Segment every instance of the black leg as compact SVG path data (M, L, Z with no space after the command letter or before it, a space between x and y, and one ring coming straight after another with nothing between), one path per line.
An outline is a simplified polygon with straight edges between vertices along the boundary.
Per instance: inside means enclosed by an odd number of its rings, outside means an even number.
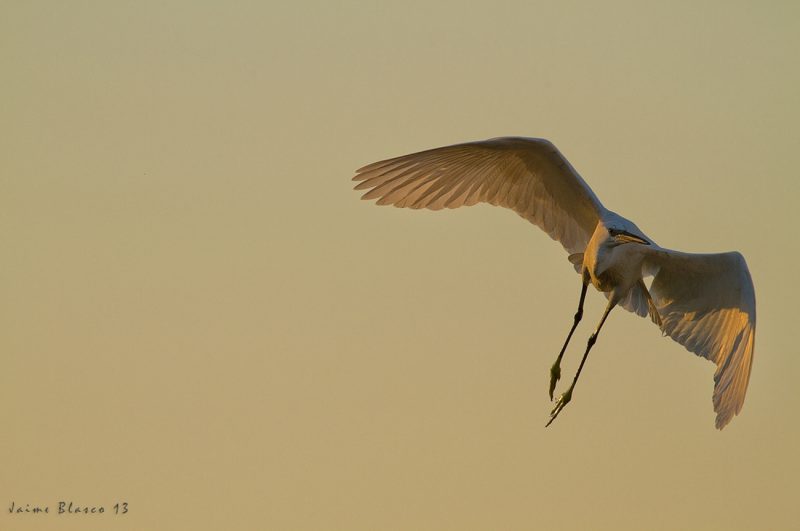
M563 346L556 360L552 366L550 372L550 378L549 395L552 402L553 394L556 384L560 379L560 363L570 340L578 324L581 320L583 313L583 307L588 285L588 280L584 274L583 278L583 282L577 311L574 316L574 321Z
M546 427L552 423L561 411L571 400L573 390L580 375L590 351L595 343L600 331L610 312L617 303L616 298L612 296L596 329L589 338L586 349L572 383L568 390L560 396L551 412L551 415Z

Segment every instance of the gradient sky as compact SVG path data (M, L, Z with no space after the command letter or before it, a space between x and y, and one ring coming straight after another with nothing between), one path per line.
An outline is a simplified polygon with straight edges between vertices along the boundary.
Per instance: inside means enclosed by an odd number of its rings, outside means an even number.
M0 3L0 242L1 246L0 371L0 528L19 530L267 529L284 530L722 530L788 529L800 522L800 393L798 389L798 169L800 165L800 5L796 2L510 2L474 4L467 2L30 2ZM632 219L660 245L692 252L742 251L756 286L758 326L754 366L744 410L722 433L714 429L712 364L696 358L642 319L620 310L611 314L568 407L548 430L548 372L572 320L581 284L558 244L511 212L487 206L438 213L376 207L351 190L353 170L366 163L422 149L503 135L543 136L555 142L607 206ZM129 502L126 516L8 515L9 503L56 506L61 499L88 506ZM565 359L564 378L571 378L588 334L599 318L606 300L591 289L582 325Z

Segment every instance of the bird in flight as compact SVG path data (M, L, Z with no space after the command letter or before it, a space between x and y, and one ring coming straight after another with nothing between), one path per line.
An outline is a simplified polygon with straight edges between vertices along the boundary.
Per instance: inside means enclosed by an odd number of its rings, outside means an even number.
M583 312L583 306L589 283L608 298L607 306L588 342L579 366L570 386L556 400L546 426L550 425L569 402L587 358L611 310L618 305L631 312L650 319L667 335L691 352L715 363L713 402L717 429L722 429L742 408L752 367L756 321L754 288L746 262L740 253L690 254L660 247L629 220L605 208L585 181L552 143L544 139L504 137L437 148L381 161L360 168L353 178L356 190L367 190L362 199L376 199L379 205L435 210L487 203L511 209L558 241L569 254L568 258L581 278L580 298L570 331L550 371L550 400L561 375L560 363ZM649 288L644 281L645 277L653 277Z

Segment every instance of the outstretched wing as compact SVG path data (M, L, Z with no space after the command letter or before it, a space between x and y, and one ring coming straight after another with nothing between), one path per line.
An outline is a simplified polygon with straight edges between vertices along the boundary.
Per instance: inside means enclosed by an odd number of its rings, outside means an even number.
M715 385L713 399L717 428L722 429L742 408L748 384L753 357L756 320L755 295L750 274L743 256L737 252L714 254L690 254L656 248L647 258L646 265L657 271L649 290L662 321L662 331L692 352L714 362L717 367L714 377Z
M583 252L604 209L591 189L551 142L541 139L506 137L439 148L377 162L359 169L353 180L361 181L355 188L359 190L366 189L363 199L378 199L377 204L434 210L472 205L482 202L509 208L541 228L554 239L560 242L569 253Z

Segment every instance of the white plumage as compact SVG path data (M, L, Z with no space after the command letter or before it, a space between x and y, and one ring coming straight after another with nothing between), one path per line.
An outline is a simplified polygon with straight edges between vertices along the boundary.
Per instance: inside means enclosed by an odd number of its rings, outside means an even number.
M599 325L590 338L580 366L571 386L558 400L551 414L549 425L571 399L572 391L588 354L609 312L617 304L640 316L649 316L663 332L692 352L715 363L717 367L713 399L717 428L723 428L742 408L751 370L755 337L755 294L745 259L737 252L713 254L689 254L662 248L645 235L634 223L605 208L591 189L551 142L541 139L506 137L439 148L377 162L359 169L353 180L360 181L355 188L366 191L363 199L376 199L379 205L429 209L456 208L482 202L509 208L539 227L564 247L583 282L581 298L572 328L551 372L550 396L560 376L560 360L581 317L587 284L591 283L608 297L609 303ZM642 279L653 276L649 290Z

